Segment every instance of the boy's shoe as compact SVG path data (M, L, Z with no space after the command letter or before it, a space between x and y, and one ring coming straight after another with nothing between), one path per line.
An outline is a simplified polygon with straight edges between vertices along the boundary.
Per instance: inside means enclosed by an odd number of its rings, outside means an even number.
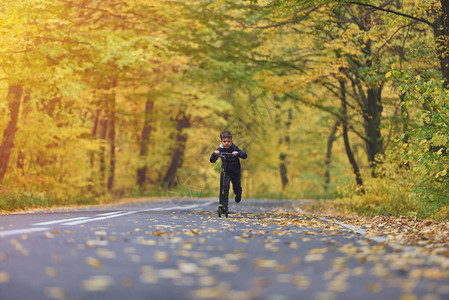
M218 209L218 215L221 219L222 216L223 210L223 205L221 204L219 204Z
M239 195L238 193L235 197L235 201L236 203L240 203L241 199L241 195L242 197L241 192Z
M228 216L228 207L223 205L224 204L219 204L218 211L218 215L221 219L222 215L225 215L227 218Z

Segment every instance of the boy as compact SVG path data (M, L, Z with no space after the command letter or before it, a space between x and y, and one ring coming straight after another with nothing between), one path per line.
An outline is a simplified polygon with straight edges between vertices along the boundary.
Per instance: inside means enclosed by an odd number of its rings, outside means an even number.
M228 131L224 131L220 134L221 144L218 149L213 152L210 158L210 163L215 163L220 156L222 159L220 182L220 191L218 212L219 218L223 212L228 217L228 199L230 186L230 182L232 182L233 188L235 195L235 202L238 203L241 201L242 190L241 183L241 171L240 158L245 159L247 158L247 154L234 145L232 141L232 134Z

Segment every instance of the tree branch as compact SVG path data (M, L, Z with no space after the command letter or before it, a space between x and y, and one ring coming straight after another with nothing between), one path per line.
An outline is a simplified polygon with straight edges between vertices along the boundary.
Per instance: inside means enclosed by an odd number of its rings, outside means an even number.
M295 12L295 14L290 19L283 22L271 24L270 25L260 26L251 27L251 28L262 29L266 29L275 27L279 27L288 24L296 24L302 21L308 17L311 13L319 9L318 5L317 7L313 7L302 16L299 19L298 14L301 12L299 11ZM245 26L244 26L245 28L247 27Z
M311 103L292 93L288 92L284 94L284 95L289 98L296 100L306 105L319 109L328 113L334 116L342 122L346 123L352 131L353 132L360 138L364 141L366 142L368 141L366 137L355 129L351 124L349 124L348 120L343 117L342 115L337 112L333 111L333 107L326 107L326 106L315 103Z
M420 18L415 17L411 15L388 9L375 6L370 4L352 1L348 3L351 4L363 6L386 12L391 13L407 18L423 23L424 23L430 26L434 29L440 31L438 27L433 23L427 20Z
M91 44L87 42L83 42L72 40L63 40L50 37L38 36L36 36L37 39L41 39L54 41L58 42L67 43L82 44L87 45L91 45Z

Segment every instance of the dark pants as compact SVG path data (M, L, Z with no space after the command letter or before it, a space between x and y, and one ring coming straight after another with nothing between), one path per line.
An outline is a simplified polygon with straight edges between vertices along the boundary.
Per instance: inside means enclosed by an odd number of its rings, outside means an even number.
M232 182L234 194L238 195L242 193L241 180L241 175L240 173L234 174L236 173L229 173L222 170L220 178L220 191L219 204L223 204L225 206L229 205L228 204L229 196L230 182Z

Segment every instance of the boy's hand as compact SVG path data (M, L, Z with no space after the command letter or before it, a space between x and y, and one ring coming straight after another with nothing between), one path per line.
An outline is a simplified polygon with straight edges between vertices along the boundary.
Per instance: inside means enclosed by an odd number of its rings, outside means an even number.
M215 155L219 155L221 153L217 150L215 150L214 153Z
M238 152L237 151L233 151L232 154L233 156L237 156L238 154Z

